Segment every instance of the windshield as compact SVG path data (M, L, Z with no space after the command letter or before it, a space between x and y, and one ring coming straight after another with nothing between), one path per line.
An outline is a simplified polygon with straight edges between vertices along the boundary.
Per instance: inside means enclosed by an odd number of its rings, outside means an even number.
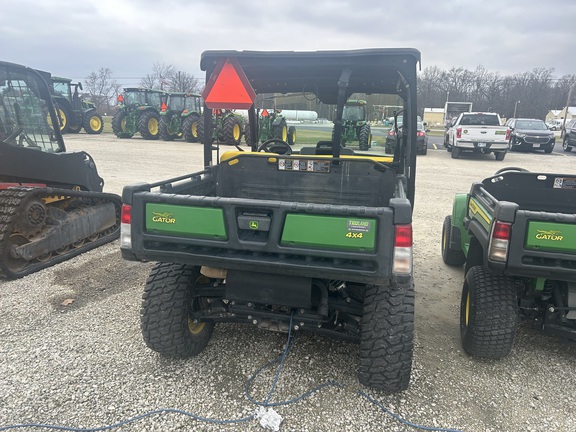
M124 99L124 103L128 105L135 104L142 105L146 103L146 96L145 92L140 92L134 91L136 92L126 92L125 95Z
M460 122L461 125L465 125L488 126L499 126L500 124L499 120L497 115L489 114L464 114Z
M183 111L184 109L185 96L183 95L170 95L168 101L168 106L170 110L179 111Z
M37 150L48 152L58 152L63 150L63 144L55 139L52 128L52 118L54 119L54 123L58 123L57 118L53 112L54 117L50 116L49 109L53 105L43 98L51 98L45 89L42 93L38 87L39 77L24 69L14 68L4 65L0 65L0 139L5 143L13 146L33 148Z
M185 108L189 111L197 112L200 113L201 102L201 98L197 96L187 96L185 102Z
M365 107L363 106L346 106L344 107L343 116L343 120L354 121L366 120L365 119Z
M69 83L57 82L53 82L53 84L54 94L62 96L70 100L71 99L71 95L70 88L68 84Z
M539 120L518 120L516 124L516 128L518 129L537 130L539 131L548 130L548 129L546 125L543 121Z

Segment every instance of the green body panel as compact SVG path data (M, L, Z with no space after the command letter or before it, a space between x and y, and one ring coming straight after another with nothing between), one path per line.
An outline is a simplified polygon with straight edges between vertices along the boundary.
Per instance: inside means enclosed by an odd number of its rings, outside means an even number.
M452 215L452 225L458 228L460 232L460 239L461 241L460 248L466 256L468 251L470 240L470 236L464 225L464 219L466 215L467 206L468 202L468 194L460 193L455 196L453 204Z
M525 244L525 248L533 250L540 250L559 251L571 253L576 253L576 225L572 224L534 221L529 221Z
M478 200L471 196L468 203L468 214L469 218L476 220L487 230L485 231L490 231L493 217L490 212L483 207Z
M228 238L224 221L223 209L217 208L194 207L152 203L148 203L146 206L146 231L152 233L171 234L222 240L226 240Z
M372 219L294 214L287 214L281 240L281 244L286 246L291 245L318 248L324 248L369 251L375 251L376 221Z

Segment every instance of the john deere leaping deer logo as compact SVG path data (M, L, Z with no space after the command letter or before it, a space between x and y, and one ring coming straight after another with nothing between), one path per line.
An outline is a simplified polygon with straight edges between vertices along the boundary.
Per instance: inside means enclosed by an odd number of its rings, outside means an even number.
M252 220L249 223L249 225L250 229L254 230L258 230L259 226L259 225L258 221Z
M561 241L563 240L563 236L561 231L557 230L542 230L538 229L536 235L535 234L536 239L543 240Z
M153 213L152 220L154 222L170 224L172 224L176 223L176 220L173 213L167 212L159 213L161 212L151 212Z

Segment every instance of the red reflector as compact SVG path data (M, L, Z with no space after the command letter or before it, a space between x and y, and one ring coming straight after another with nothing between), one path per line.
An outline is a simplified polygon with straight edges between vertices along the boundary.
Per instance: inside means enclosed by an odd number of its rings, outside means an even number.
M412 230L412 224L406 225L397 225L395 229L395 238L394 247L412 247L413 243Z
M121 214L121 223L126 224L130 224L131 222L131 206L129 205L124 204L122 205Z
M511 225L512 224L503 222L497 221L495 223L493 232L492 237L495 239L504 240L508 240L510 239L511 231Z

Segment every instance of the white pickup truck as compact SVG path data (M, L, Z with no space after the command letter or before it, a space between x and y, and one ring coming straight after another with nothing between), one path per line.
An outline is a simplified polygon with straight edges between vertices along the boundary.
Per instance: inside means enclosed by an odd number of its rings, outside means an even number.
M463 151L481 153L485 154L494 153L496 160L503 160L508 149L508 143L510 131L506 126L502 126L500 116L496 113L469 112L461 114L449 125L445 145L448 151L452 153L452 158L458 159Z

